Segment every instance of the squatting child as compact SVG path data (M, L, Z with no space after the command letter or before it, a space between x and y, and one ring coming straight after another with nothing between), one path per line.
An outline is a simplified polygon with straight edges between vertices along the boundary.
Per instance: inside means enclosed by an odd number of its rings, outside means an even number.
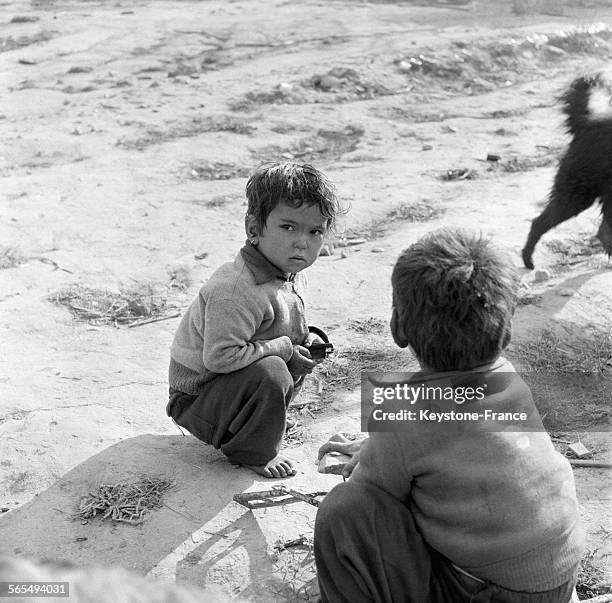
M561 603L570 601L584 544L570 462L555 450L541 422L528 387L501 354L509 343L518 281L512 262L479 235L446 229L425 236L401 254L392 272L393 307L390 325L394 343L403 348L410 347L420 363L421 371L408 377L408 383L434 386L430 391L468 391L466 387L482 388L470 402L451 395L448 400L420 401L409 408L483 412L487 409L530 417L523 427L482 420L445 422L415 420L373 429L373 412L368 422L369 437L361 442L328 442L320 448L320 455L333 450L354 455L344 471L351 479L334 487L321 504L316 518L314 544L322 601L334 603L389 602L439 603L486 602L525 603ZM388 402L386 410L406 409L407 403Z
M296 473L292 461L278 453L286 426L286 409L308 373L312 371L317 361L310 356L309 345L326 340L325 332L307 325L303 296L304 283L302 271L312 265L318 257L326 234L333 225L340 208L335 191L323 174L310 165L276 163L259 167L248 181L246 191L248 205L245 221L247 240L234 260L219 267L204 285L182 319L172 344L169 374L170 395L166 414L196 437L222 451L232 463L244 465L266 477L287 477Z

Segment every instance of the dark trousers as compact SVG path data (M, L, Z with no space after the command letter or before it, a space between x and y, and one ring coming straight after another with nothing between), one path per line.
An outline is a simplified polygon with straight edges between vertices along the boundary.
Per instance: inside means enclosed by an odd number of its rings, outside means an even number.
M286 364L280 357L268 355L245 368L231 373L219 375L204 385L198 396L172 391L166 413L180 426L185 428L196 437L222 451L230 461L237 464L264 465L278 454L285 429L286 410L294 394L294 380L289 372Z
M525 593L506 589L497 585L469 578L453 567L450 562L427 545L417 529L409 509L399 501L377 487L348 481L334 487L321 503L315 521L314 549L322 603L569 603L574 585L574 579L554 590L541 593Z

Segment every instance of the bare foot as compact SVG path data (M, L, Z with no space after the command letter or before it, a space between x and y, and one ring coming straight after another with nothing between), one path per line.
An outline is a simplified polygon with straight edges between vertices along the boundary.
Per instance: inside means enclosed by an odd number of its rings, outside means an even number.
M297 472L290 460L280 455L278 455L263 466L243 465L244 466L267 478L284 478L293 476Z

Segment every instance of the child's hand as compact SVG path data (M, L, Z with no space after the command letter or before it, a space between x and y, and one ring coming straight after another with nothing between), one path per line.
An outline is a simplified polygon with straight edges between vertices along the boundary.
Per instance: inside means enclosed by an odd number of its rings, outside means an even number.
M328 441L321 446L318 452L318 461L326 454L330 452L338 452L350 456L351 460L346 465L342 473L344 478L348 478L356 467L359 461L359 455L361 447L365 439L353 441L349 440L340 434L334 434Z
M303 345L307 348L314 344L321 344L326 343L320 336L310 331ZM313 362L317 365L324 361L326 357L314 358Z
M287 363L287 366L292 376L297 377L311 373L317 363L310 357L310 353L306 347L299 345L293 345L293 353L290 359Z

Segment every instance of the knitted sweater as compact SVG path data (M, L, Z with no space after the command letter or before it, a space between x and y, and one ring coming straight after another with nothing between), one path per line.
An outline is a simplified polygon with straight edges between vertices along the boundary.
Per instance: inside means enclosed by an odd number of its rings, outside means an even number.
M552 589L571 579L583 552L584 536L578 517L578 508L572 471L569 462L555 450L545 429L519 432L494 428L484 420L471 422L458 422L453 426L424 422L402 423L402 431L372 433L361 449L360 460L350 480L374 484L405 503L409 507L426 542L457 565L481 579L490 581L509 589L534 592ZM504 412L526 411L540 421L529 389L508 361L501 360L480 369L478 377L488 391L483 400L468 402L459 407L450 401L457 411L478 412L486 408ZM457 377L464 386L467 373L422 373L412 378L411 382L448 386ZM416 412L428 405L419 401Z
M308 332L302 295L305 283L302 273L293 275L283 273L266 259L257 249L247 242L234 261L220 266L202 287L180 322L172 344L169 377L170 388L197 395L200 386L219 374L237 371L266 356L276 355L287 361L292 357L294 344L303 344Z

